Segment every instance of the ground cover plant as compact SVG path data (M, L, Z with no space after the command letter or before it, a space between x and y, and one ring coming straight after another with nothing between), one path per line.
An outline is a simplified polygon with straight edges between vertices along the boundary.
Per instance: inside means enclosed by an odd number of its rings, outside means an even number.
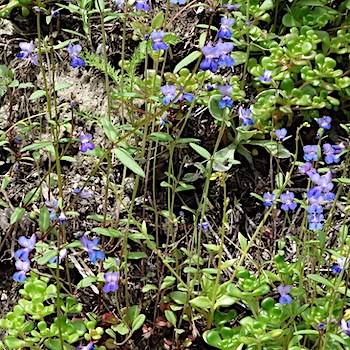
M349 267L350 253L349 217L350 207L349 103L350 95L349 44L350 32L349 1L307 0L286 1L164 0L94 0L58 1L8 0L0 2L0 42L2 47L0 71L0 184L0 239L1 275L0 349L220 349L224 350L247 349L350 349Z

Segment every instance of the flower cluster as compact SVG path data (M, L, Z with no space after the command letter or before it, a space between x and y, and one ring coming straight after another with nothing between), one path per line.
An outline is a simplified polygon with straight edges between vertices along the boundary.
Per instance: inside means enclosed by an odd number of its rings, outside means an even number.
M21 50L17 55L16 57L20 59L29 59L29 62L34 65L39 66L39 56L38 54L34 54L35 45L34 45L33 41L32 41L28 43L26 42L20 42L19 45L21 49Z
M23 236L19 237L18 242L23 248L21 248L15 252L14 257L17 259L15 265L18 271L13 274L13 279L18 282L25 282L26 277L26 273L30 270L30 254L35 247L37 239L34 233L29 239Z
M86 236L82 236L80 239L85 251L88 253L89 257L91 263L95 263L98 259L100 260L104 260L105 256L103 252L99 250L98 246L100 242L100 238L95 238L91 240L89 240Z
M191 93L186 92L181 86L179 90L178 91L176 86L168 84L161 87L161 91L164 96L162 100L165 105L167 105L171 103L171 102L176 103L176 102L185 100L191 103L194 99L194 95ZM175 97L179 94L177 98ZM180 94L178 93L181 92Z
M218 70L219 67L233 67L235 63L234 59L231 57L230 53L234 47L233 43L229 42L223 42L221 38L220 38L214 47L211 41L205 46L203 47L202 51L204 58L200 64L200 70L209 70L214 73Z

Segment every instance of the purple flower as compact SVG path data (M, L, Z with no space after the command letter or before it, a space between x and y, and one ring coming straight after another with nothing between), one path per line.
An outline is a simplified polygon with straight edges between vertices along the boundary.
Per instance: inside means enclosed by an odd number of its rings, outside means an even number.
M56 263L60 264L63 259L67 256L68 252L68 250L66 249L61 249L59 252L58 256L56 256L49 260L49 263L52 264L58 264Z
M159 31L153 31L150 36L150 37L153 41L152 48L154 50L165 50L169 47L168 46L163 40L164 36L165 36L165 32L161 30L157 30Z
M105 256L105 254L99 250L98 251L98 247L100 240L101 239L96 238L92 240L89 240L86 236L82 236L79 241L83 244L85 251L87 251L91 263L95 263L98 259L100 260L104 260Z
M241 105L238 109L238 116L241 121L243 126L250 126L254 124L254 122L252 118L251 119L252 111L251 112L250 108L244 109Z
M287 129L285 128L280 128L282 129L278 129L274 130L275 136L276 134L276 139L279 141L283 141L285 138L287 134Z
M316 172L316 170L312 168L312 164L311 162L307 162L305 163L301 166L299 168L299 172L304 175L309 175L309 177L312 173Z
M200 65L200 69L203 70L209 70L214 73L216 72L218 68L218 64L217 60L218 56L218 51L214 45L213 47L211 42L210 41L207 45L202 48L202 52L205 58L201 61Z
M38 54L34 54L33 52L35 48L33 41L29 42L31 43L24 42L20 42L19 45L22 51L19 52L16 57L20 59L25 59L29 58L30 63L34 65L39 66L39 58Z
M343 319L342 318L340 325L341 328L344 333L348 336L350 336L350 320L346 321Z
M90 343L86 346L79 346L78 345L77 350L93 350L95 349L95 345L94 343Z
M29 238L27 238L23 236L19 237L18 242L23 248L20 249L15 252L14 256L16 259L20 259L24 261L27 261L30 253L35 247L35 246L37 239L35 234L34 234Z
M220 39L215 47L217 51L218 56L218 62L217 60L218 65L223 67L227 66L230 67L234 66L235 62L233 58L228 54L233 50L234 46L233 44L228 42L224 42Z
M29 260L25 261L18 259L15 264L16 267L18 271L14 273L13 278L16 282L24 283L26 278L26 274L29 270L30 268L30 264Z
M182 91L180 95L179 96L179 100L181 101L186 100L187 102L192 103L193 99L194 99L194 95L191 93L185 91L183 87L180 87L180 91Z
M119 278L120 277L119 272L113 272L111 273L105 273L104 276L106 283L103 288L103 292L105 293L114 292L119 288L118 284Z
M60 220L60 224L62 224L66 222L67 218L64 212L62 210L59 216L58 217L59 222Z
M229 39L232 37L232 33L231 28L234 24L234 20L230 18L222 17L221 20L221 25L218 34L218 38L224 38Z
M313 231L318 230L322 230L323 226L321 222L322 221L324 220L324 215L322 214L313 213L308 215L309 229Z
M263 75L259 77L259 80L262 82L268 83L272 81L271 75L273 74L273 71L271 70L264 69L264 71Z
M224 109L226 107L232 107L233 103L233 101L231 97L231 95L233 88L231 85L228 84L224 85L218 86L218 90L219 90L222 96L222 99L220 100L218 105L220 109Z
M17 58L22 59L28 58L33 52L35 48L33 41L29 42L20 42L19 45L21 49L21 51L17 54Z
M295 210L297 206L297 205L294 201L294 193L288 191L285 193L281 194L280 198L283 204L282 204L281 208L286 211L291 210Z
M326 164L328 164L339 163L340 159L337 155L340 153L337 148L333 146L328 143L327 143L323 145L323 153L325 156L325 160Z
M205 232L207 232L209 230L210 224L208 221L204 221L206 222L199 223L198 226L200 228Z
M169 103L173 101L175 104L177 101L178 100L174 100L177 94L175 85L166 85L160 88L161 91L164 96L162 100L165 105L171 104Z
M312 203L314 204L309 205L307 208L308 213L311 214L321 214L323 211L323 209L321 205L316 203Z
M304 155L304 160L307 161L317 161L318 159L318 146L316 145L307 145L303 147Z
M161 130L164 126L165 128L165 125L170 124L170 121L166 118L168 117L168 113L166 112L160 117L159 126L160 124L160 128Z
M186 0L170 0L170 3L175 4L183 5L186 4Z
M323 323L318 323L317 328L319 330L323 330L325 326L325 324Z
M51 10L51 16L52 18L56 18L60 15L59 14L60 9L55 9L57 10Z
M321 176L319 173L317 173L310 175L310 179L318 186L320 190L326 193L332 190L334 186L332 182L332 174L331 172L327 172L326 174Z
M80 57L78 57L78 56L82 49L81 45L78 44L73 46L72 44L69 44L67 48L67 50L71 59L70 66L73 68L84 67L85 65L85 61Z
M243 6L240 4L236 4L234 5L222 5L222 7L226 7L228 11L233 11L238 10Z
M263 195L263 199L264 199L263 205L267 207L271 207L274 203L276 197L275 194L269 192L265 192Z
M94 193L90 191L82 191L78 188L74 188L76 189L73 189L73 193L75 194L79 194L80 197L84 199L88 199L93 197L94 195Z
M291 296L289 294L292 288L290 285L284 286L283 287L282 285L277 288L279 294L281 295L279 299L279 303L283 305L287 304L291 304L293 300Z
M122 8L122 7L124 4L124 0L112 0L112 1L116 7L117 6L118 8Z
M329 116L325 116L320 118L319 118L316 120L320 127L325 130L329 130L331 127L332 118Z
M82 132L79 137L79 139L81 143L80 147L80 151L84 153L88 151L86 150L94 150L95 146L93 142L89 142L92 140L92 135L88 133L89 134L85 134Z
M147 1L148 0L137 0L135 6L136 10L142 10L146 11L146 12L150 10L150 6Z

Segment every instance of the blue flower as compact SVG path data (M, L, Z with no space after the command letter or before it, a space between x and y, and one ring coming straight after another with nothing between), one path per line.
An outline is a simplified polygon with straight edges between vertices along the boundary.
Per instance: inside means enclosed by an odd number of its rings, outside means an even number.
M203 70L209 70L214 73L218 70L218 64L217 60L218 56L218 51L214 45L213 47L211 42L210 41L207 45L202 48L202 52L205 58L201 61L200 65L200 69Z
M321 222L322 221L324 220L324 215L322 214L313 213L308 215L309 229L313 231L318 230L322 230L323 226Z
M322 176L318 173L315 173L310 175L310 179L317 185L320 190L326 193L332 190L334 186L332 182L332 174L330 171L323 175Z
M20 259L18 259L15 264L16 267L18 271L14 273L13 278L16 281L21 283L25 282L26 278L26 274L29 270L30 268L30 261L28 260L24 261Z
M19 45L21 49L21 50L17 55L16 57L19 59L25 59L29 58L30 63L34 65L39 66L39 57L38 55L33 53L35 46L33 42L33 41L29 42L20 42Z
M271 207L274 203L276 197L275 194L269 192L265 192L263 195L264 202L263 203L264 206Z
M142 10L146 11L146 12L150 10L150 6L147 2L147 0L137 0L135 6L136 10Z
M208 221L204 221L206 222L199 223L198 226L200 228L205 232L207 232L209 230L210 224Z
M91 142L92 138L92 135L88 133L89 134L85 134L82 132L79 137L80 143L81 141L80 147L80 151L84 153L88 151L86 150L92 150L96 147L95 146L93 142Z
M343 319L342 318L340 325L341 328L344 333L348 336L350 336L350 320L346 321Z
M80 237L80 241L83 245L89 256L90 261L91 263L95 263L98 259L100 260L104 260L105 256L105 254L99 250L98 251L98 247L100 240L101 239L96 238L92 240L90 240L85 236Z
M171 124L169 120L167 119L168 115L168 113L166 112L160 117L159 126L160 124L160 129L162 129L164 127L166 126L164 125Z
M169 47L168 46L163 40L164 36L165 36L165 32L161 30L157 30L159 31L153 31L150 36L150 37L153 41L152 48L154 50L165 50Z
M27 261L30 253L35 247L35 246L37 239L35 234L34 234L29 238L27 238L23 236L19 237L18 242L23 248L20 249L15 252L14 256L16 259L20 259L23 261Z
M49 263L52 264L58 264L56 263L60 264L63 259L67 256L68 252L68 250L66 249L61 249L59 252L58 256L56 256L49 260Z
M224 38L229 39L232 37L232 33L231 29L234 24L234 20L230 18L224 17L222 17L221 20L221 24L220 28L218 32L218 38Z
M288 191L285 193L281 194L280 198L283 204L282 203L281 209L285 210L286 211L291 210L295 210L297 206L297 205L294 201L294 193Z
M318 159L318 146L316 145L307 145L303 147L304 155L304 160L307 161L317 161Z
M279 141L283 141L285 138L287 134L287 129L285 128L280 128L282 129L278 129L274 130L275 136L276 134L276 139Z
M251 112L250 108L246 109L244 109L241 105L238 109L238 116L241 121L243 126L250 126L254 124L254 122L252 118L251 119L252 111Z
M90 191L82 191L78 188L74 188L76 189L73 189L73 193L76 194L78 194L81 198L86 199L92 198L94 195L94 193Z
M186 4L186 0L170 0L170 3L175 4L183 5Z
M118 284L120 275L119 276L119 272L113 272L111 273L105 273L104 276L106 283L103 288L103 292L105 293L114 292L119 288Z
M58 217L59 222L60 220L60 224L62 224L66 222L67 218L64 212L62 210L59 216Z
M318 323L317 328L319 330L323 330L325 326L325 324L323 323Z
M122 8L122 7L124 4L124 0L112 0L112 1L116 7L117 6L118 8Z
M273 71L271 70L264 69L264 71L263 75L259 77L259 79L261 82L268 83L272 81L271 75L273 74Z
M233 50L234 46L233 44L228 42L224 42L220 39L215 47L217 52L218 57L218 61L217 62L219 66L225 67L225 66L229 67L233 67L235 63L234 59L228 54Z
M171 104L169 103L172 102L176 103L177 101L178 100L174 100L177 94L176 87L175 85L169 85L169 84L162 87L161 86L161 91L164 96L162 100L165 105Z
M319 118L316 120L320 127L325 130L329 130L331 127L332 118L329 116L325 116L320 118Z
M292 297L289 294L292 288L292 287L288 285L286 286L282 286L282 285L277 288L279 294L281 295L279 299L279 303L283 305L287 304L291 304L293 301Z
M90 343L86 346L79 346L78 345L77 350L94 350L95 348L95 344L91 343Z
M231 85L228 84L224 85L218 86L218 90L219 90L222 96L221 100L220 100L218 105L220 109L224 109L226 107L232 107L233 103L233 101L231 97L231 95L233 88Z
M325 156L325 163L328 164L339 163L340 161L340 159L338 155L340 153L337 148L328 143L327 143L323 145L323 153Z
M57 10L51 10L51 16L52 18L56 18L60 15L59 14L60 9L55 9Z
M70 66L73 68L84 67L85 65L85 61L80 57L78 57L78 56L82 49L81 45L78 44L73 46L72 44L69 44L67 48L67 50L71 59Z
M235 4L233 5L223 5L221 6L225 8L229 11L233 11L238 10L243 6L240 4Z

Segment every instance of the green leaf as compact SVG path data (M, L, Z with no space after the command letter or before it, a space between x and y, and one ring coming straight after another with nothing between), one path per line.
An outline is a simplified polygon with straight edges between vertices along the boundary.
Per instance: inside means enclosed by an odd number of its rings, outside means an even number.
M143 170L129 154L124 150L120 148L117 148L113 150L115 155L122 163L124 165L137 175L138 175L144 178L145 176L145 174Z
M170 298L178 304L181 305L185 305L188 301L188 294L186 292L178 291L174 291L169 294Z
M46 95L46 91L44 90L38 90L34 92L30 95L29 100L34 100L42 97Z
M218 252L220 247L218 245L212 244L207 244L203 243L203 245L210 253L210 251L214 252Z
M120 324L116 326L112 326L112 329L121 335L125 335L129 333L130 331L128 327L123 323Z
M74 85L72 83L62 82L64 83L59 83L55 85L55 91L57 91L69 88Z
M39 197L41 193L41 189L39 188L34 188L28 192L25 197L23 201L24 206L28 206L27 205L32 203L36 201Z
M145 293L152 290L156 290L157 292L158 288L158 287L152 284L147 284L142 288L142 292Z
M240 246L240 248L243 250L241 251L245 251L247 247L248 242L247 241L246 237L244 237L239 231L238 236L238 238Z
M208 160L212 157L211 156L209 152L204 148L203 147L198 145L194 143L190 143L189 145L200 155L204 158Z
M313 280L328 287L333 289L334 288L334 284L327 279L319 275L315 274L308 274L307 276L308 278Z
M17 207L12 214L10 220L10 224L12 225L17 222L22 218L25 213L25 208L19 207Z
M190 304L195 307L201 308L202 309L207 308L211 306L211 302L209 298L204 296L200 296L195 298L191 300L190 299Z
M153 18L151 26L152 28L158 30L156 29L161 29L164 21L165 16L164 15L163 11L161 11Z
M275 4L273 0L265 0L260 6L260 10L263 11L267 11L273 9L275 6Z
M160 290L162 290L172 286L175 282L176 281L175 277L171 276L166 276L163 281L161 285Z
M293 335L319 335L319 331L315 330L307 329L305 330L300 330L293 333Z
M246 52L237 51L233 51L235 52L231 53L231 57L234 59L235 63L235 65L239 65L245 63L247 58L246 59L247 55Z
M115 229L109 228L104 228L96 227L91 230L96 233L104 236L111 237L119 238L123 237L123 233L120 231Z
M211 346L214 347L221 349L221 345L222 341L221 336L220 336L218 331L214 330L209 330L204 332L203 337L204 341Z
M148 257L146 253L142 252L129 252L127 255L127 259L129 259L130 261L130 259L134 260L146 258Z
M342 183L346 185L350 185L350 178L339 178L331 180L334 182L337 182Z
M23 147L21 150L21 152L31 151L41 149L52 145L52 142L50 141L42 141L40 142L36 142L27 146Z
M175 327L176 327L177 319L177 318L174 312L170 310L165 310L165 316L168 322L169 322Z
M118 138L118 134L116 129L115 127L107 117L103 117L99 119L101 123L104 131L108 139L112 142L116 142Z
M31 347L32 344L23 340L10 336L8 336L4 338L4 342L8 349L18 349L22 348Z
M57 251L53 250L47 250L43 255L43 256L37 259L36 260L39 265L44 265L48 263L49 261L50 260L58 255Z
M78 283L77 288L85 288L94 285L94 284L97 280L97 277L95 276L88 276L84 278Z
M288 13L283 16L282 21L283 25L287 27L300 27L301 25L301 23L296 20L291 13Z
M199 51L194 51L179 62L175 67L173 72L174 74L178 72L183 68L187 66L202 56L202 53Z
M149 135L149 137L150 139L157 142L173 142L174 140L171 135L168 134L164 132L154 132Z
M141 327L144 323L146 319L146 316L143 314L141 314L137 316L132 323L132 327L131 327L133 331L135 331L140 328L141 328Z
M226 307L232 306L234 304L238 301L238 299L227 295L224 295L222 296L216 300L214 307L216 309L221 306Z
M210 97L209 104L209 111L213 118L219 121L223 121L224 119L225 114L225 109L220 109L219 106L219 102L222 98L221 95L214 95Z

